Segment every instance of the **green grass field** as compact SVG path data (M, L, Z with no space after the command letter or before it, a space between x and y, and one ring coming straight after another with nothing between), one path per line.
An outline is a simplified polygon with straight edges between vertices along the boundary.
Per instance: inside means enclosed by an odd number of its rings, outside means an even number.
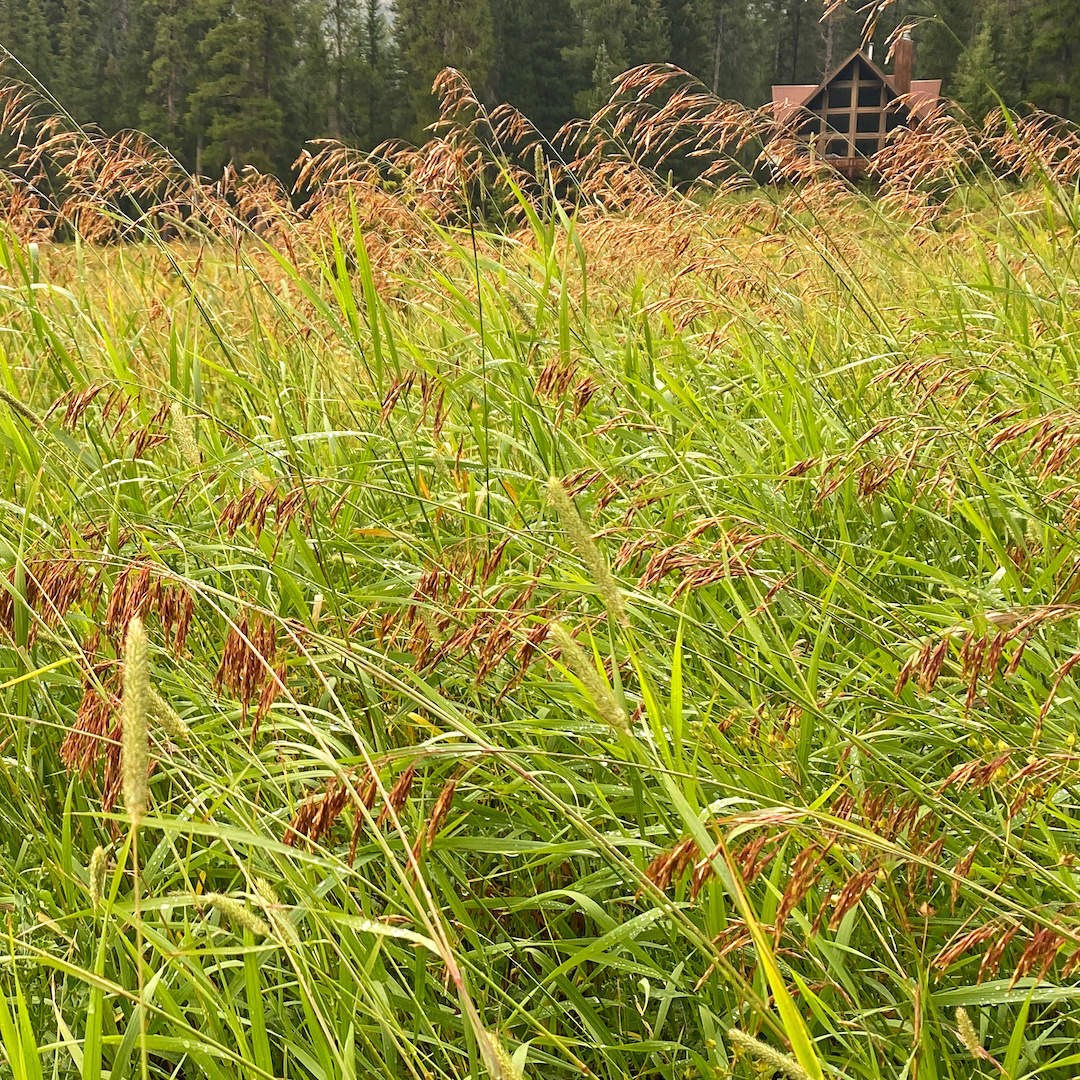
M518 188L517 219L496 232L361 178L339 188L320 213L250 233L241 214L180 242L38 243L13 212L0 235L0 907L0 1076L16 1078L604 1078L1070 1078L1080 1073L1080 753L1080 541L1080 297L1077 188L1042 170L1019 185L940 172L902 199L874 199L829 180L684 198L629 168L576 210Z

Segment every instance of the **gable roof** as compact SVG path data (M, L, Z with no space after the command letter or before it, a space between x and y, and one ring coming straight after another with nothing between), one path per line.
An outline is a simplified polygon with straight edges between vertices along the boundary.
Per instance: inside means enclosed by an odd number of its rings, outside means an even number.
M794 117L803 106L836 79L850 63L858 59L868 66L887 88L899 96L892 76L888 75L862 50L858 49L848 56L828 74L820 84L772 85L772 99L775 117L781 124ZM942 79L930 80L912 80L907 100L908 109L917 120L925 117L940 100Z

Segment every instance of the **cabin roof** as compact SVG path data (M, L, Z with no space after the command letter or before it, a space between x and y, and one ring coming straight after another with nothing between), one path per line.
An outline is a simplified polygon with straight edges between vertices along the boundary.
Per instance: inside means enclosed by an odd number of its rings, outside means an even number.
M815 95L829 86L853 60L861 59L893 93L898 93L892 76L886 74L862 49L856 50L833 69L820 84L804 84L772 85L772 98L775 118L782 123L790 119ZM912 80L908 100L909 111L917 119L921 119L929 113L940 99L942 79L927 80Z

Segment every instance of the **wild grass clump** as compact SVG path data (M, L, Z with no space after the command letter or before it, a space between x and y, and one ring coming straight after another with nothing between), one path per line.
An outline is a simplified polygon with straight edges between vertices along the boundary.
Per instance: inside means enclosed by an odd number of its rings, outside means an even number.
M485 114L451 74L445 125L430 148L375 161L328 146L305 164L311 202L300 212L258 175L181 193L151 147L70 134L67 191L52 202L15 167L0 240L0 666L0 877L8 928L1 972L0 1075L88 1078L573 1077L1072 1077L1078 1044L1080 623L1080 364L1071 134L1032 119L975 132L947 116L880 159L880 199L824 175L772 189L730 170L763 122L658 72L636 72L575 144L501 152L532 137L522 117ZM658 181L652 166L693 116L717 167L691 198Z

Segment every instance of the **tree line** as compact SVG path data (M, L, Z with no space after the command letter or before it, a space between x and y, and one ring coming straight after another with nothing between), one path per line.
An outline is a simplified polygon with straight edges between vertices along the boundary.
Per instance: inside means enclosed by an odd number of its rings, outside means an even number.
M76 120L112 131L138 127L161 142L190 170L211 174L226 164L251 164L284 176L303 143L326 136L367 150L389 138L420 139L437 112L430 90L434 75L447 65L460 69L486 103L510 102L548 135L574 116L590 115L606 100L613 75L637 63L668 62L692 72L715 94L754 106L768 100L771 83L813 83L861 42L864 4L852 0L823 20L828 0L7 0L5 0L0 0L0 42L9 53L3 74L18 66L33 74ZM1080 119L1080 12L1076 0L897 0L883 8L875 35L880 60L887 37L902 21L916 20L916 78L944 78L946 91L978 118L1001 98Z

